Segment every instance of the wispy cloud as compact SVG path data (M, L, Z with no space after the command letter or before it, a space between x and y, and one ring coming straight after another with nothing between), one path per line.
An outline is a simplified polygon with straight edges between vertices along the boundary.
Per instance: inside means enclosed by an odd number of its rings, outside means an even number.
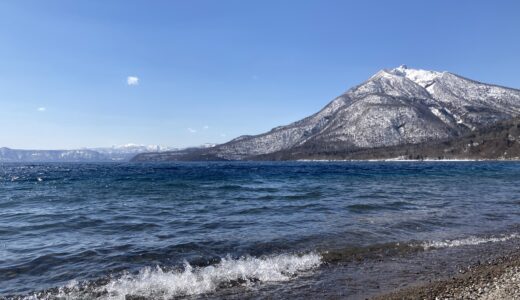
M209 129L209 127L210 126L206 125L204 126L203 127L204 131L205 130Z
M135 86L139 85L139 78L135 76L128 76L127 79L127 84L130 86Z
M225 137L228 136L224 133L220 134L221 137Z
M191 128L187 128L187 130L191 133L195 133L198 131L195 129Z
M44 107L39 107L38 106L37 111L41 112L45 112L46 110L46 108Z

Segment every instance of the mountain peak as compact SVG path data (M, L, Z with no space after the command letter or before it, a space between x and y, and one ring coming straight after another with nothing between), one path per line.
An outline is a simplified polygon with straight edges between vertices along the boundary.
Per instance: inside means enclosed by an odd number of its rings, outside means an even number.
M362 84L357 85L327 104L322 110L308 117L285 126L279 126L266 133L250 136L243 136L211 148L195 149L188 153L155 153L138 156L135 161L194 160L236 160L266 158L273 159L319 157L342 157L363 149L380 149L404 145L411 145L436 140L440 141L457 138L480 128L486 128L500 121L520 116L520 91L478 82L448 73L411 68L402 65L393 69L383 69Z
M403 71L408 69L407 65L403 65L405 64L401 65L398 67L394 69L398 70Z
M393 69L386 71L394 75L405 77L423 87L426 87L432 84L435 80L443 74L442 72L408 68L405 64Z

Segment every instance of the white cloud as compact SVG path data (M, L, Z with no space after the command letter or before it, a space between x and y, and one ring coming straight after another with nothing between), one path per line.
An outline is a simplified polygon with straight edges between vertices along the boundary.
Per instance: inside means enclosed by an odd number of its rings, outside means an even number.
M210 126L206 125L204 126L203 127L204 131L205 130L209 129L209 127Z
M128 76L127 79L127 84L130 86L134 86L139 85L139 78L135 76Z
M46 108L44 107L39 107L38 106L37 111L41 112L45 112L46 110Z
M195 129L191 128L187 128L187 130L191 133L195 133L198 131Z
M221 137L225 137L228 136L224 133L220 134Z

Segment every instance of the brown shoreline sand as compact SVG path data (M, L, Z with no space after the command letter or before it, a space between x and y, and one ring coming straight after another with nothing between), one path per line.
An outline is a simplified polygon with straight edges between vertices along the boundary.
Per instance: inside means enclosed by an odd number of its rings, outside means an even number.
M469 267L463 274L447 279L432 282L428 284L414 286L373 297L372 300L403 299L492 299L520 299L520 251L516 251L516 253L503 256L479 265Z

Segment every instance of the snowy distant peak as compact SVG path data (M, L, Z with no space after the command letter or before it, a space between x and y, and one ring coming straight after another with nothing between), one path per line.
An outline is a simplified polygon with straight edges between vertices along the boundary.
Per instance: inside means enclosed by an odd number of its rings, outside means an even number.
M408 68L405 64L393 69L386 71L391 74L404 77L416 83L425 88L431 85L438 77L442 76L442 72L433 71L418 69L414 69Z
M170 151L179 150L176 148L154 145L125 144L102 148L88 148L68 150L26 150L18 149L0 148L0 163L3 162L98 162L121 161L128 161L137 154L145 152L151 152L158 153L164 151Z
M113 151L122 152L133 153L148 152L165 151L177 149L175 148L162 146L160 145L147 145L141 144L129 143L127 144L119 145L115 145L108 148L96 148L96 150L99 150L103 152L115 152Z

